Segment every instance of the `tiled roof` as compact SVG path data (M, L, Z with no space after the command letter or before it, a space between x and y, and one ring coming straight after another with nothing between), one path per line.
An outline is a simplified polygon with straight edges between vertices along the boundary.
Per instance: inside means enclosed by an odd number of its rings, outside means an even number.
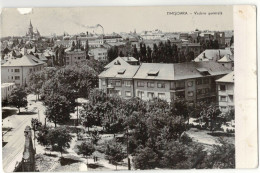
M174 68L173 64L169 64L153 63L142 63L138 71L134 77L134 79L148 79L165 80L174 80ZM149 76L148 74L151 70L155 71L155 70L159 71L158 75L156 76Z
M220 59L224 56L228 54L231 55L232 55L232 52L230 50L226 49L208 49L204 51L193 60L197 62L200 61L208 61L208 60L212 61L216 61ZM205 54L205 58L204 56Z
M234 83L234 71L232 71L232 72L228 74L217 80L215 81L218 82L223 82Z
M130 65L127 61L123 60L125 59L121 57L118 57L112 61L103 68L109 68L115 65L122 66L126 66ZM132 56L131 58L133 58Z
M233 62L234 60L234 59L233 55L225 55L224 57L217 61L220 62Z
M174 64L174 79L177 80L192 78L204 77L206 75L202 73L206 71L204 70L207 70L208 74L212 76L221 75L229 73L231 70L228 69L220 64L216 62L211 61L208 61L204 62L194 62L180 63Z
M33 66L43 64L44 64L46 63L42 61L35 57L36 56L30 55L24 55L23 57L14 59L11 59L6 62L2 65L3 67L6 66Z
M116 66L116 65L104 71L98 76L101 78L126 78L128 79L133 78L133 77L138 69L140 67L138 66L134 66L130 65L126 66Z

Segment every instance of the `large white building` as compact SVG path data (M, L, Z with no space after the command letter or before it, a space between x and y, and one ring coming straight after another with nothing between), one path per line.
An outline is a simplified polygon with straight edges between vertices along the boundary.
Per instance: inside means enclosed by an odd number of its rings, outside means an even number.
M94 59L100 61L106 61L107 59L107 49L105 48L94 48L89 51L89 55L92 56L90 55L94 56Z
M10 59L1 66L1 82L4 83L14 83L18 86L26 85L28 83L29 77L30 74L41 70L46 66L46 63L40 60L34 56L32 55L24 55L24 56L20 58L16 58Z
M228 112L229 110L234 108L234 73L232 70L232 72L228 74L217 80L216 81L218 93L218 102L220 110L224 113Z

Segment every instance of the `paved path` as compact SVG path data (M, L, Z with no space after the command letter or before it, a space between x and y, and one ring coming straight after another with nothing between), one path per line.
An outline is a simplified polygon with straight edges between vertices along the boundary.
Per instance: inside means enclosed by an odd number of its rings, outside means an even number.
M32 100L36 100L34 95L29 95L27 99L28 101L28 112L29 112L34 109L35 114L31 115L14 115L6 118L3 122L3 127L12 127L13 129L4 136L4 141L8 143L3 147L2 152L3 164L3 168L5 172L13 172L13 171L15 167L16 163L21 161L24 148L24 141L25 143L24 132L25 128L27 125L31 126L31 119L34 118L41 118L39 119L43 124L45 119L44 112L44 107L41 102L36 102L36 103ZM21 111L25 111L25 109L21 109ZM37 109L34 108L36 107Z

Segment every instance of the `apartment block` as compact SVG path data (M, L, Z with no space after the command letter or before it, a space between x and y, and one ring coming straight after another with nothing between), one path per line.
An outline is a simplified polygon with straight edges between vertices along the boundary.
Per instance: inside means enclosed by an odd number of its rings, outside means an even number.
M168 64L156 63L143 63L139 66L134 66L130 65L126 66L119 66L114 65L99 75L101 82L99 88L105 90L108 94L114 91L124 98L134 97L138 97L144 100L149 100L155 98L163 99L169 102L175 101L180 99L184 99L194 105L199 101L216 101L217 92L216 87L216 80L231 72L231 71L220 64L216 62L191 62L187 63ZM128 82L131 87L131 95L124 93ZM131 71L131 75L126 76L119 73L125 71ZM113 82L110 81L115 79L115 75L117 79Z
M224 113L228 112L229 110L234 108L234 72L232 72L228 74L217 80L216 81L217 85L218 97L218 103L220 110Z

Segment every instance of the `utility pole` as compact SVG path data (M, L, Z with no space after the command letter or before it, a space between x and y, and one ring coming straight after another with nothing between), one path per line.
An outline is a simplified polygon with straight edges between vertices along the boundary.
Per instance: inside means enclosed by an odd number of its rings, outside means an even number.
M131 170L131 167L129 155L129 137L128 126L127 129L127 150L128 164L128 170Z

